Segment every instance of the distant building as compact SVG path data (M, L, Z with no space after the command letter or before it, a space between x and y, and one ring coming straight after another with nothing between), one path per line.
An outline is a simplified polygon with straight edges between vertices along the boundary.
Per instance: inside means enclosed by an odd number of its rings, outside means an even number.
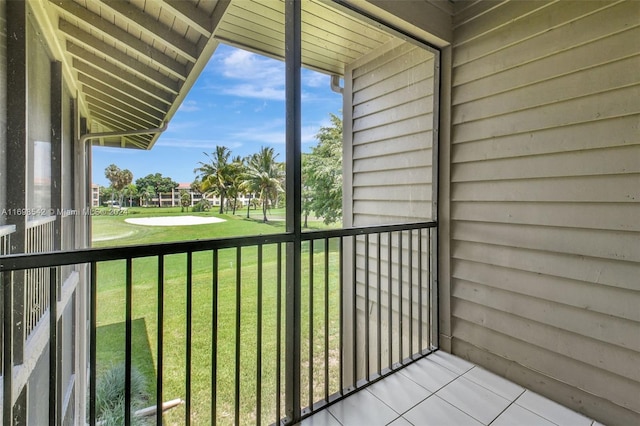
M91 207L99 207L100 205L100 197L99 192L100 186L97 184L92 184L91 187Z
M181 205L181 201L180 197L182 191L187 191L191 197L190 206L193 206L203 199L207 200L214 206L220 206L220 197L217 195L208 194L204 195L191 189L191 183L178 183L178 186L170 192L160 194L160 202L162 207L176 207ZM246 206L254 196L253 194L240 194L237 199L240 206ZM151 202L155 205L158 205L158 197L154 197Z

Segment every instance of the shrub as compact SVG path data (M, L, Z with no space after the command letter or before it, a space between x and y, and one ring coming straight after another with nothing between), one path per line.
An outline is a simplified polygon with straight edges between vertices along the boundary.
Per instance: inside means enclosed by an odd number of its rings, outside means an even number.
M192 212L204 212L210 210L211 206L210 202L207 200L201 200L192 207Z
M99 422L103 426L115 426L124 424L125 403L125 365L122 363L112 367L104 373L99 378L96 384L96 416ZM131 411L134 412L139 409L144 408L144 404L148 401L145 378L137 369L132 366L131 373ZM149 424L146 419L136 417L132 415L132 425L141 426Z

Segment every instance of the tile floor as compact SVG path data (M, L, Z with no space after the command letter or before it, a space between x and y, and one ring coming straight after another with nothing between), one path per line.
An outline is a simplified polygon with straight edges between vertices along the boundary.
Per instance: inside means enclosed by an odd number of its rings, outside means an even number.
M409 425L428 426L432 425L445 426L489 425L494 426L550 426L557 425L580 426L601 426L600 424L569 409L455 356L438 351L394 374L304 420L301 426L380 425L402 426Z

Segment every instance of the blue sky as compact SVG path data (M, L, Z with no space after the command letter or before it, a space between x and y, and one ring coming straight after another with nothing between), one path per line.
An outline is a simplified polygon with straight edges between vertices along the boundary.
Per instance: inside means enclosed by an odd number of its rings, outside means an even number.
M104 174L104 169L111 164L132 171L135 179L157 172L170 177L177 182L192 182L195 177L193 170L199 161L207 161L203 152L212 153L217 145L224 145L232 151L232 155L246 156L258 151L261 146L272 146L279 154L278 159L285 161L285 104L284 63L279 61L221 44L218 48L169 124L168 128L159 138L152 149L148 151L116 148L93 147L92 181L102 186L110 185ZM303 69L302 78L303 104L302 140L305 153L316 143L315 137L320 127L330 125L329 113L339 114L342 109L342 96L330 90L330 76Z

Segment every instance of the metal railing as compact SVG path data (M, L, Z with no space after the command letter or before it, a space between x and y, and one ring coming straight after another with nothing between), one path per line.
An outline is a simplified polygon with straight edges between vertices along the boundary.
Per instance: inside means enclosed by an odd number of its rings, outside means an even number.
M33 268L25 271L25 299L24 310L25 332L25 340L29 337L49 309L50 290L51 284L50 276L48 268ZM52 252L54 249L54 229L56 216L48 216L26 221L26 234L25 253L33 253Z
M96 401L97 383L113 362L124 363L125 382L124 424L128 425L141 407L132 391L134 369L148 377L151 399L141 403L162 409L164 401L179 398L185 403L164 414L164 421L181 424L222 423L287 423L304 417L389 374L435 349L434 251L437 224L428 222L302 233L298 240L294 234L284 234L99 249L0 258L0 273L4 287L4 370L11 367L11 314L12 277L15 271L46 267L51 278L49 300L55 300L57 269L62 265L89 264L91 289L89 419L91 425L101 420ZM302 277L295 285L301 297L289 297L286 270L287 256L297 243L301 254ZM299 351L300 374L291 381L285 379L292 366L286 364L291 346ZM50 374L50 418L56 418L57 394L55 374ZM4 380L5 421L17 390L11 388L11 380ZM50 323L52 348L61 331L52 319ZM300 407L287 406L288 393L296 393ZM50 371L57 372L57 351L51 351ZM163 415L156 415L157 425L163 424ZM298 341L297 345L284 344L287 339ZM296 324L286 324L291 317Z
M10 253L10 249L11 235L15 232L16 228L15 225L5 225L0 227L0 256L6 255Z

